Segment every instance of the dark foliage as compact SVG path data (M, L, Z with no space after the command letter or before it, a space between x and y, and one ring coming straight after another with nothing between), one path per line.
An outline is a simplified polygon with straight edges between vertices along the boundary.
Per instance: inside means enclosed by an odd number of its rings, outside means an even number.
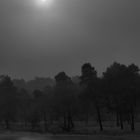
M10 77L2 75L0 78L0 120L1 124L5 124L4 127L6 129L18 129L34 131L43 132L51 132L55 133L60 132L69 132L74 131L76 126L76 122L85 122L87 125L91 122L98 122L99 127L101 131L103 131L104 121L112 121L115 115L116 126L117 125L123 130L127 121L130 127L133 132L135 129L135 123L138 119L140 104L140 79L139 68L134 64L128 65L128 66L115 62L104 72L102 77L98 77L97 72L93 66L89 63L84 64L81 69L81 76L78 76L71 78L64 72L61 72L56 75L54 81L49 78L37 78L34 80L26 82L23 80L18 80L14 79L13 82ZM106 118L108 114L110 119Z

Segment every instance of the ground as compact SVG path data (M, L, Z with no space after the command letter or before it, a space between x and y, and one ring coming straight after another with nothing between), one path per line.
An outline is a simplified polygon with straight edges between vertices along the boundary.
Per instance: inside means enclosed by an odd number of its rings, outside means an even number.
M136 123L135 128L136 126L136 130L133 133L131 130L129 125L125 125L124 131L120 130L120 127L114 127L114 124L113 126L108 123L104 124L104 131L102 132L99 131L99 127L94 124L94 125L91 123L87 125L80 123L78 124L80 125L76 124L76 126L77 126L75 131L79 133L59 134L54 133L52 134L35 133L27 132L18 132L14 130L10 131L0 131L0 140L140 140L140 123Z
M118 136L113 136L97 135L88 136L86 135L81 136L79 135L54 135L56 136L52 135L43 135L39 134L23 133L13 133L9 132L9 133L0 134L0 140L140 140L140 135L134 135Z

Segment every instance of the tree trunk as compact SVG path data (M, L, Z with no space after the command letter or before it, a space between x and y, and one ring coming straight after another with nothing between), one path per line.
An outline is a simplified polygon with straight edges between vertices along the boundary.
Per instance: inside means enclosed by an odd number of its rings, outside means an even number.
M68 124L67 129L68 127L68 131L72 131L71 130L74 126L73 120L72 119L71 110L69 108L68 115Z
M43 116L44 120L44 129L46 133L47 130L47 121L46 116L46 112L44 112L44 118Z
M35 123L33 122L31 122L31 127L33 131L35 127Z
M63 120L64 118L63 122L64 120L63 125L63 129L66 130L67 128L67 122L66 117L66 113L64 113Z
M134 112L132 107L131 116L131 130L134 131L135 130L134 119Z
M116 111L116 125L117 127L120 126L119 115L118 111Z
M10 126L8 118L6 121L5 119L6 129L10 129Z
M89 120L89 111L87 111L86 114L86 124L88 124ZM87 110L88 110L88 109L87 108Z
M124 128L123 123L122 115L123 114L119 113L120 118L120 122L121 130L125 129Z
M28 128L28 123L25 119L24 121L24 127L25 129Z
M103 129L101 117L100 110L98 106L96 105L97 114L99 123L100 129L100 131L103 131Z
M70 116L68 116L68 120L67 131L70 131L71 129L71 127Z

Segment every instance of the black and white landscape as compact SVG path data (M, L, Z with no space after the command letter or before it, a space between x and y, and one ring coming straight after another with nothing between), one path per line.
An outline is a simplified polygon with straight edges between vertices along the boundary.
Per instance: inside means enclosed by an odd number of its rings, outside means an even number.
M140 46L140 1L128 0L0 0L0 140L93 140L134 140L140 139Z

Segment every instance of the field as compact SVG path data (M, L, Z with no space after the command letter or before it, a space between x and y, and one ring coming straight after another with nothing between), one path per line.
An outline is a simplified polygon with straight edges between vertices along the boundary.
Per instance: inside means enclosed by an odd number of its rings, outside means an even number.
M108 122L105 124L104 122L104 131L102 132L99 131L99 127L94 124L94 128L92 123L89 123L92 125L87 125L80 123L79 122L79 126L77 122L77 129L78 133L57 133L42 133L30 132L14 131L16 130L8 131L0 131L0 140L140 140L140 123L136 123L135 128L137 129L133 132L131 131L129 126L125 124L125 128L122 132L119 127L115 127L111 125L112 124Z
M104 132L92 135L78 135L70 134L72 135L62 134L58 134L60 135L56 134L57 135L52 134L41 134L37 133L23 132L4 132L0 134L0 140L140 140L140 134L135 132L131 133L125 132L127 131L122 131L121 133L117 133L117 135L114 135L110 133L105 133L108 131L104 131Z
M139 140L140 138L140 136L65 136L67 135L63 136L44 136L30 135L26 135L26 133L24 137L24 135L15 135L11 134L13 135L2 135L0 136L0 140Z

